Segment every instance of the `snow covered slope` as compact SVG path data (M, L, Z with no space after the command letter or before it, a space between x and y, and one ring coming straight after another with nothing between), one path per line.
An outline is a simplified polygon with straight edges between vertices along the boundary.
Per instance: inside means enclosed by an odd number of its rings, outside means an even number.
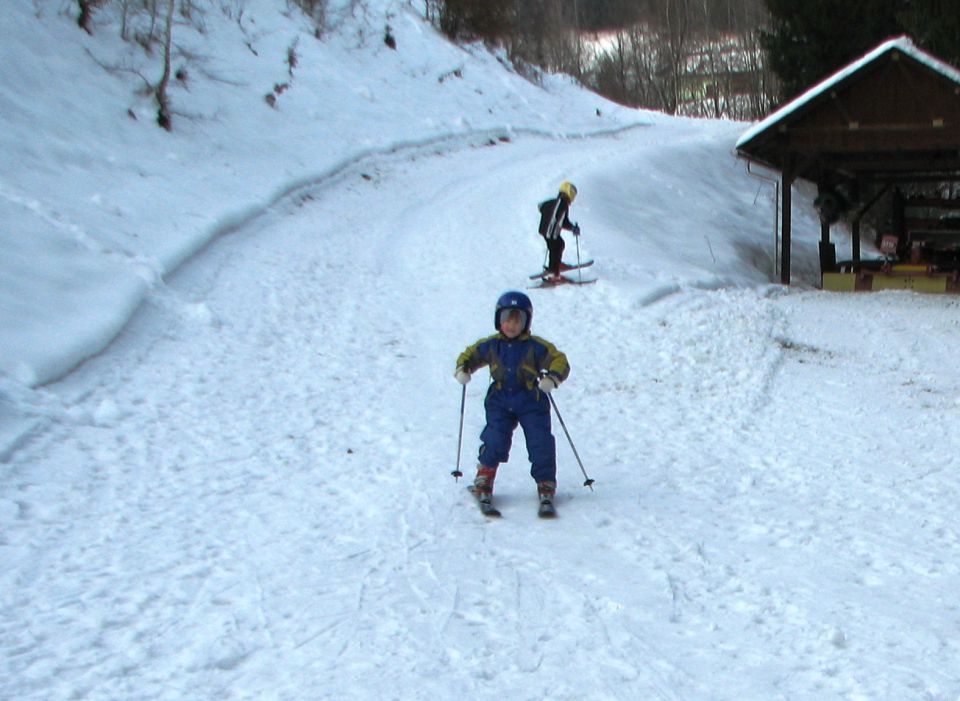
M5 223L1 254L0 313L5 342L0 349L0 372L33 386L58 377L101 348L124 323L147 291L212 239L232 231L299 188L328 179L360 159L404 149L476 142L523 134L570 138L651 123L650 116L621 108L575 87L569 79L548 77L540 88L504 67L503 62L480 48L460 48L442 40L422 19L412 3L384 2L348 3L339 12L331 2L331 22L337 29L320 41L313 37L311 24L279 0L247 0L199 10L192 24L180 19L174 32L180 55L173 67L186 69L186 80L173 83L174 131L157 129L155 101L142 95L145 80L160 80L159 57L145 57L138 44L120 42L118 20L109 9L99 10L92 38L83 33L58 1L40 0L10 8L2 29L0 52L6 75L0 80L0 147L9 166L0 177L0 215ZM398 43L395 51L382 42L387 25ZM296 68L289 69L289 51L297 55ZM264 99L267 93L277 97L274 109ZM275 85L289 86L276 96Z
M534 87L482 51L451 48L418 18L416 3L370 1L321 43L266 1L244 4L243 21L209 14L203 53L214 75L175 93L176 104L196 114L167 135L154 127L125 75L105 74L81 91L71 84L70 60L121 61L108 25L87 39L53 3L13 10L0 31L0 51L46 88L19 100L10 73L0 74L3 149L24 163L22 178L2 174L3 240L0 507L0 698L23 699L692 699L956 699L960 694L956 591L960 585L956 413L960 376L954 369L957 300L900 293L827 295L802 284L814 278L818 227L810 210L797 206L794 258L802 283L791 290L770 284L772 192L730 154L745 125L673 119L616 108L556 78ZM535 206L568 177L577 183L581 255L596 258L597 285L532 291L535 329L569 354L573 374L554 395L596 490L588 491L559 426L559 520L540 521L520 435L497 484L504 520L488 524L450 473L456 464L460 388L451 377L457 352L491 330L496 295L523 285L544 259ZM483 377L468 385L461 467L470 475L482 422ZM301 62L276 112L261 102L267 86L284 78L286 49L297 35ZM72 109L85 138L54 137ZM118 339L58 381L44 384L109 342L118 327ZM399 40L396 53L379 41L386 22Z

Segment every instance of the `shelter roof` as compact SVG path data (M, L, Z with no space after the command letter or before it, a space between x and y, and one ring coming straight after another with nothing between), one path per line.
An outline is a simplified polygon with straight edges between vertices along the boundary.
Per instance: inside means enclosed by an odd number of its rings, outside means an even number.
M789 167L797 176L816 180L861 177L892 180L915 180L960 177L960 71L916 46L907 36L901 36L886 41L795 98L743 133L735 145L738 152L747 158L781 170Z

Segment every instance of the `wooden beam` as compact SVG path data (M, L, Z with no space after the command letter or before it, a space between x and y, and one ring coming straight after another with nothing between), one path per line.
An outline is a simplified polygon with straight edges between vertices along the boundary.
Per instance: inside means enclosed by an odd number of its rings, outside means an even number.
M819 152L816 157L820 164L829 167L854 171L899 173L908 175L912 173L933 174L946 174L955 175L960 173L960 142L958 142L958 149L951 152L897 153L876 151L870 154L844 154L826 151Z
M890 190L891 184L884 184L884 186L878 189L870 199L859 208L855 214L854 219L858 221ZM865 184L861 183L861 188L866 188Z
M871 171L869 174L872 180L881 183L891 184L918 183L927 183L931 182L936 183L955 182L960 181L960 175L954 174L925 174L909 173L897 174Z
M917 151L956 150L960 141L960 130L957 123L944 122L949 126L919 125L860 125L854 129L844 126L797 129L782 136L778 143L778 147L796 151L812 150L857 153L900 151Z
M835 245L830 242L830 224L821 219L821 238L819 246L819 251L821 278L821 288L823 285L823 274L836 272L837 265Z
M861 254L860 229L861 219L858 217L852 221L852 238L851 242L852 250L852 266L854 272L859 272L861 267Z
M781 182L781 284L789 286L791 275L791 232L792 220L791 216L792 200L792 186L794 179L792 165L787 163L782 171Z

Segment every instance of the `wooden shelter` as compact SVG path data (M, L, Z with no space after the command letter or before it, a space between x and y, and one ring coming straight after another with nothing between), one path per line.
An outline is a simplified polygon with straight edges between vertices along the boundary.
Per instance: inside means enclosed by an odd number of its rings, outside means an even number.
M817 208L821 219L821 264L825 287L836 289L876 289L880 287L908 287L933 291L960 290L960 201L944 194L960 181L960 71L916 47L906 36L888 40L768 116L743 134L735 146L739 156L781 172L781 283L790 284L791 210L791 185L799 178L818 184ZM888 259L868 266L860 257L860 223L864 215L882 199L888 203L885 228L877 233ZM829 227L842 216L851 223L853 238L851 261L838 265ZM934 260L926 259L935 250Z

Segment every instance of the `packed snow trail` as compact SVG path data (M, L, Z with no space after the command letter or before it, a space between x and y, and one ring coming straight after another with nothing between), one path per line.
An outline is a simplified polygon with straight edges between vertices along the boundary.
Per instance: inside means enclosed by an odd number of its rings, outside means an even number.
M219 241L169 282L115 345L51 390L66 399L63 415L13 456L3 475L3 544L16 564L1 573L0 696L22 699L332 699L336 698L689 699L955 698L960 692L956 604L960 535L955 523L958 441L951 431L959 379L953 368L956 300L908 295L844 296L767 286L761 248L768 211L753 206L756 185L726 153L733 129L700 126L666 144L653 130L580 142L524 140L457 152L366 161ZM534 291L534 328L569 354L573 372L555 397L597 487L588 492L557 425L560 466L559 520L540 521L520 436L496 486L503 521L487 522L452 477L460 398L451 363L464 345L491 331L493 302L503 290L522 285L544 248L534 231L536 203L569 176L582 190L574 211L603 280L590 288ZM481 377L469 385L462 468L470 477L483 413ZM666 219L669 199L686 209Z

